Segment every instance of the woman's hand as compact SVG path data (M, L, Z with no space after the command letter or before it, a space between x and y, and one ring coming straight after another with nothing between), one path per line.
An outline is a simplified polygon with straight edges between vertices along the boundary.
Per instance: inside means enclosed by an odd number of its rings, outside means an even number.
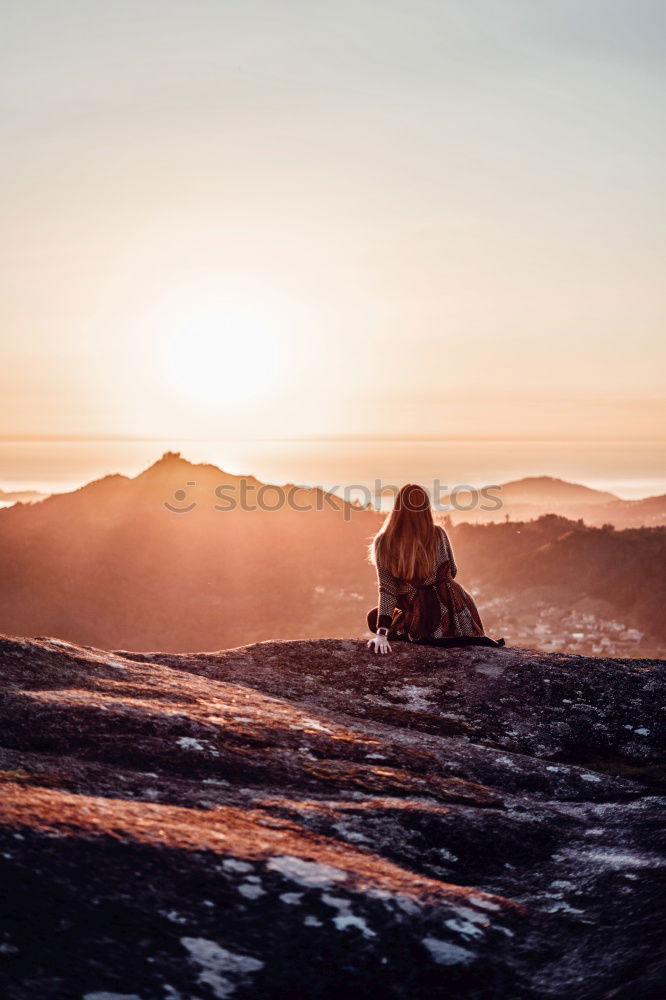
M367 648L372 649L374 653L386 654L391 652L391 647L387 638L385 635L379 635L374 638L369 640L367 644Z

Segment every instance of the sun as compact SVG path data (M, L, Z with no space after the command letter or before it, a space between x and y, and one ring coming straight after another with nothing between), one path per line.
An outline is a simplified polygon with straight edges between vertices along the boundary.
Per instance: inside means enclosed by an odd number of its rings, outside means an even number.
M188 397L190 402L204 408L213 407L225 410L227 404L258 401L265 398L279 385L281 349L283 338L279 316L264 303L239 302L221 295L189 301L171 312L164 326L163 355L167 376L175 391Z

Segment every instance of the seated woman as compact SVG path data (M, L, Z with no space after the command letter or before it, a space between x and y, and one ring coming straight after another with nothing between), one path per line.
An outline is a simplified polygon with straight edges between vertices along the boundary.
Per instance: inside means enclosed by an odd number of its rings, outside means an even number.
M377 635L367 643L375 652L386 653L391 651L389 640L401 640L441 646L479 645L504 646L504 639L494 640L486 636L474 600L455 579L457 569L450 542L445 529L435 523L428 495L420 486L409 484L401 489L395 501L393 509L371 544L370 560L376 565L380 604L368 614L368 627Z

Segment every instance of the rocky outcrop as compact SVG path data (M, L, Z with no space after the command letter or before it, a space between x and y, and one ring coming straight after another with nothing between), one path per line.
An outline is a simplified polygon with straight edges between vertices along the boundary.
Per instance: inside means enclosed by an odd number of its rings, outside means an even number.
M606 660L480 647L446 650L396 645L390 657L375 658L360 641L269 642L208 655L110 653L48 639L5 639L0 642L0 995L8 1000L183 1000L372 997L389 998L561 998L565 1000L644 1000L659 995L658 918L664 889L659 884L659 731L663 701L664 662Z

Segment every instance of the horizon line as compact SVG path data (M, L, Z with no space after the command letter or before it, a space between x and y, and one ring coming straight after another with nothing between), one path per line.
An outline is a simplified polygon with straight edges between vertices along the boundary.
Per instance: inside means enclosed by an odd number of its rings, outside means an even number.
M358 435L324 435L269 437L163 437L115 435L0 435L0 443L133 443L194 444L283 443L387 443L414 444L423 443L440 444L474 442L481 443L546 443L569 444L604 444L613 443L666 445L666 437L655 438L643 437L599 437L593 438L496 435L492 436L462 435L447 437L434 436Z

